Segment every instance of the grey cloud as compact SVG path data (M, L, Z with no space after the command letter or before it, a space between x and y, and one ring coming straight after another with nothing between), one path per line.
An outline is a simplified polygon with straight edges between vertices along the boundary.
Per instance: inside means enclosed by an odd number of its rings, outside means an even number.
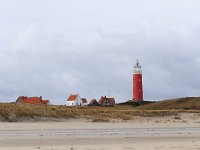
M98 98L102 95L107 95L114 96L118 102L124 101L132 98L132 79L133 65L138 57L142 65L143 75L144 96L145 100L157 100L167 98L187 96L198 96L200 85L198 78L198 74L200 67L199 23L198 19L193 17L199 11L198 6L200 3L196 1L176 1L180 4L177 8L173 1L163 1L153 0L151 4L149 1L129 1L125 2L119 1L87 1L83 2L79 0L73 1L59 1L59 3L54 1L31 1L29 3L22 0L17 4L11 6L11 0L3 5L9 9L0 9L5 15L0 15L0 20L6 21L0 27L0 47L0 57L1 61L0 66L0 101L14 101L19 95L36 96L42 96L53 100L52 102L58 104L64 104L67 96L71 93L78 93L82 96L88 98ZM24 7L27 9L18 9ZM189 10L186 12L182 10Z

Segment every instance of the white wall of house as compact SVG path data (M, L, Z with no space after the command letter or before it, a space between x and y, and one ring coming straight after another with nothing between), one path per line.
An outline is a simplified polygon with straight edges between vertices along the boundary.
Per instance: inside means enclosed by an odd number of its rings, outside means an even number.
M82 106L87 106L87 103L82 103Z
M82 106L82 100L80 96L79 96L73 101L67 101L66 105L69 106Z

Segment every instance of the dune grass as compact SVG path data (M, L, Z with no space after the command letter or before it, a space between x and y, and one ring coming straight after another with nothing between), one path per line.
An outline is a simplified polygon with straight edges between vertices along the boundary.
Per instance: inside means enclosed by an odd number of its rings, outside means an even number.
M161 101L154 103L152 103L148 105L141 106L139 109L152 110L169 110L173 109L180 110L200 110L200 97L183 97L185 98L170 99Z
M143 106L141 107L124 106L106 107L98 107L94 106L90 107L86 106L87 107L72 107L60 106L48 105L50 106L44 105L25 104L9 103L0 103L0 120L3 121L7 121L14 122L28 120L41 120L41 118L54 118L58 119L81 118L92 120L94 122L106 122L112 119L130 120L135 116L141 116L145 117L158 116L175 115L178 113L183 112L187 112L200 113L200 110L188 110L180 109L160 110L144 109Z

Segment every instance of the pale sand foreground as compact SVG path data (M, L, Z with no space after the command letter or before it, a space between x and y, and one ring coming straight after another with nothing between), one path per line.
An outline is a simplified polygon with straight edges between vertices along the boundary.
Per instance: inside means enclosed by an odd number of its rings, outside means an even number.
M150 117L146 118L136 117L133 120L124 122L118 121L103 123L94 123L84 120L70 120L63 122L30 122L10 123L0 122L0 150L39 150L37 149L46 150L200 150L200 114L181 114L177 117L173 116L163 117Z

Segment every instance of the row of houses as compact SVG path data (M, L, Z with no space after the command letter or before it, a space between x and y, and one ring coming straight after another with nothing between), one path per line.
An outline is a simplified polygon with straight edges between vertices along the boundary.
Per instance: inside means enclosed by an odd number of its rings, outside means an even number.
M85 98L80 97L80 95L78 94L72 95L74 94L69 94L71 95L67 98L66 102L66 106L103 106L101 105L106 106L114 106L115 104L115 99L113 98L109 98L105 96L101 96L99 100L93 99L88 103L87 99ZM16 101L16 103L21 103L38 104L49 105L50 103L50 101L48 100L43 100L42 97L43 96L35 97L19 96Z
M101 96L101 98L97 101L96 99L92 99L89 104L86 99L87 98L81 98L80 95L76 94L78 95L71 95L68 97L66 105L69 106L88 106L86 105L91 106L101 106L99 105L107 106L114 106L115 104L115 99L113 98L109 98L105 96Z

